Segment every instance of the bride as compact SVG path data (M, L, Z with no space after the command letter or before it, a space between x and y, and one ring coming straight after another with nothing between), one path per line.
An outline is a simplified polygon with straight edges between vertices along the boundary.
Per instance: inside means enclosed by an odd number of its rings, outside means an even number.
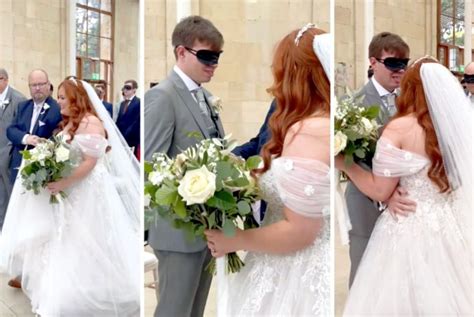
M249 251L245 259L245 267L238 273L228 277L223 290L219 290L218 314L224 316L294 316L319 315L326 316L330 314L329 196L330 124L330 84L328 78L332 43L329 35L310 24L300 30L295 30L282 39L276 50L272 65L275 84L268 90L275 96L278 106L270 121L272 138L263 149L264 167L257 171L264 198L269 204L262 227L238 232L234 237L225 237L221 231L211 230L206 232L209 247L214 257L220 257L232 251L243 250Z
M344 166L343 157L337 156L336 167L346 173L359 189L374 200L383 201L388 198L399 182L406 188L417 204L416 213L397 220L393 219L387 211L380 216L371 237L346 303L344 314L348 316L357 315L410 316L448 316L472 315L474 308L473 303L472 194L472 130L473 114L459 82L447 69L432 58L426 57L414 63L406 72L401 83L401 95L397 101L398 114L388 123L378 143L373 163L373 174L354 164L349 167Z
M24 189L20 178L15 182L0 242L0 269L14 276L21 276L22 289L30 299L33 312L42 316L138 316L140 307L139 198L139 166L102 104L88 83L67 78L59 85L58 100L63 118L60 125L62 134L68 138L71 146L71 159L79 161L70 176L48 184L47 188L38 195ZM64 190L68 196L57 205L49 204L49 196Z

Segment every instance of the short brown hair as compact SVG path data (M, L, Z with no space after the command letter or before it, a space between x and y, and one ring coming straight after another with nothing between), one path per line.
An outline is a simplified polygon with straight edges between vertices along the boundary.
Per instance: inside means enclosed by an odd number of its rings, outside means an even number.
M383 51L395 54L396 57L401 58L408 58L410 53L409 47L405 41L398 35L393 33L387 32L381 32L373 37L369 46L368 52L370 57L380 58Z
M189 16L179 22L174 29L172 36L172 44L174 48L175 58L176 56L176 47L180 45L187 47L192 47L195 43L196 40L203 43L210 45L212 50L218 51L222 49L224 42L223 36L215 26L208 20L199 16Z
M131 84L133 89L137 89L138 87L138 85L136 81L132 79L128 80L127 80L123 83L126 84L128 83Z

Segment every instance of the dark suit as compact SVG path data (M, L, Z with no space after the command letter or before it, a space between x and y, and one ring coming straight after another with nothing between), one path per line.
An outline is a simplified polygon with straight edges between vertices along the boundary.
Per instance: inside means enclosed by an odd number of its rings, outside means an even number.
M276 108L276 99L274 99L265 118L264 122L256 136L247 142L237 147L233 151L233 153L246 159L250 157L255 155L259 155L263 147L270 138L271 136L268 124L270 118L274 112ZM260 207L260 221L262 221L264 217L266 209L266 202L262 200Z
M113 107L112 103L110 103L104 100L105 101L102 101L103 104L106 109L109 113L111 118L113 118Z
M12 144L12 157L10 162L11 182L13 184L16 178L22 159L20 152L25 149L26 145L22 144L22 140L25 135L29 134L32 116L33 115L34 103L32 99L30 99L19 104L17 115L12 123L7 130L7 136ZM48 139L52 136L53 132L57 127L62 118L58 104L52 97L48 97L45 102L34 127L31 134L39 137ZM44 105L49 104L49 109L44 109Z
M268 122L271 116L276 108L276 100L274 99L271 104L270 108L265 118L265 120L258 133L256 136L247 142L237 147L233 151L233 153L246 159L250 157L255 155L259 155L262 149L265 144L270 138L270 131L268 127Z
M135 147L135 151L137 150L140 144L140 99L135 96L131 101L126 111L125 110L125 100L121 103L116 123L118 128L127 142L130 147Z

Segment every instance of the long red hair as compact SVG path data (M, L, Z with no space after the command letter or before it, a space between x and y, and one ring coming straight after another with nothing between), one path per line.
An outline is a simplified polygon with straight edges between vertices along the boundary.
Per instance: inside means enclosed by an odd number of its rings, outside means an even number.
M273 85L266 90L275 97L277 106L269 121L269 126L271 133L271 139L267 142L262 150L264 165L262 169L257 170L257 173L263 173L269 169L272 156L279 157L282 153L285 136L292 125L316 114L329 115L330 111L330 83L319 60L313 50L313 40L315 36L326 32L317 28L309 28L301 37L297 46L294 42L299 30L294 30L282 39L278 45L273 60L272 69L274 80Z
M426 134L425 147L425 151L432 163L428 172L428 177L440 188L441 192L447 192L450 188L449 182L445 170L442 156L433 124L429 111L421 79L420 70L423 63L436 63L437 61L428 57L420 60L408 68L403 77L400 88L402 94L397 98L396 103L398 112L392 119L409 115L413 113Z
M91 114L98 117L96 112L93 107L85 89L82 84L81 81L77 80L66 79L59 85L58 89L63 88L67 99L69 103L69 114L67 115L62 114L63 119L60 123L59 126L61 130L65 128L65 126L71 123L71 126L68 132L73 140L75 133L79 127L80 123L86 114Z

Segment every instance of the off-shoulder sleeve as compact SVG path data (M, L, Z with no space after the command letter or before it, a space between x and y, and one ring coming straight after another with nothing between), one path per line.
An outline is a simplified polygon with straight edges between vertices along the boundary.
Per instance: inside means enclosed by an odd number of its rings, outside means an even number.
M329 215L330 211L330 178L329 167L325 164L317 160L294 157L281 157L273 161L272 170L274 174L277 187L280 197L286 207L299 214L308 217L314 218Z
M431 162L428 159L418 154L403 150L394 146L387 138L380 138L377 144L376 152L373 161L373 171L375 175L386 177L401 177L415 174Z
M78 134L74 136L74 140L80 149L83 154L91 157L98 158L102 157L106 152L106 148L108 144L107 140L101 135L97 134Z

